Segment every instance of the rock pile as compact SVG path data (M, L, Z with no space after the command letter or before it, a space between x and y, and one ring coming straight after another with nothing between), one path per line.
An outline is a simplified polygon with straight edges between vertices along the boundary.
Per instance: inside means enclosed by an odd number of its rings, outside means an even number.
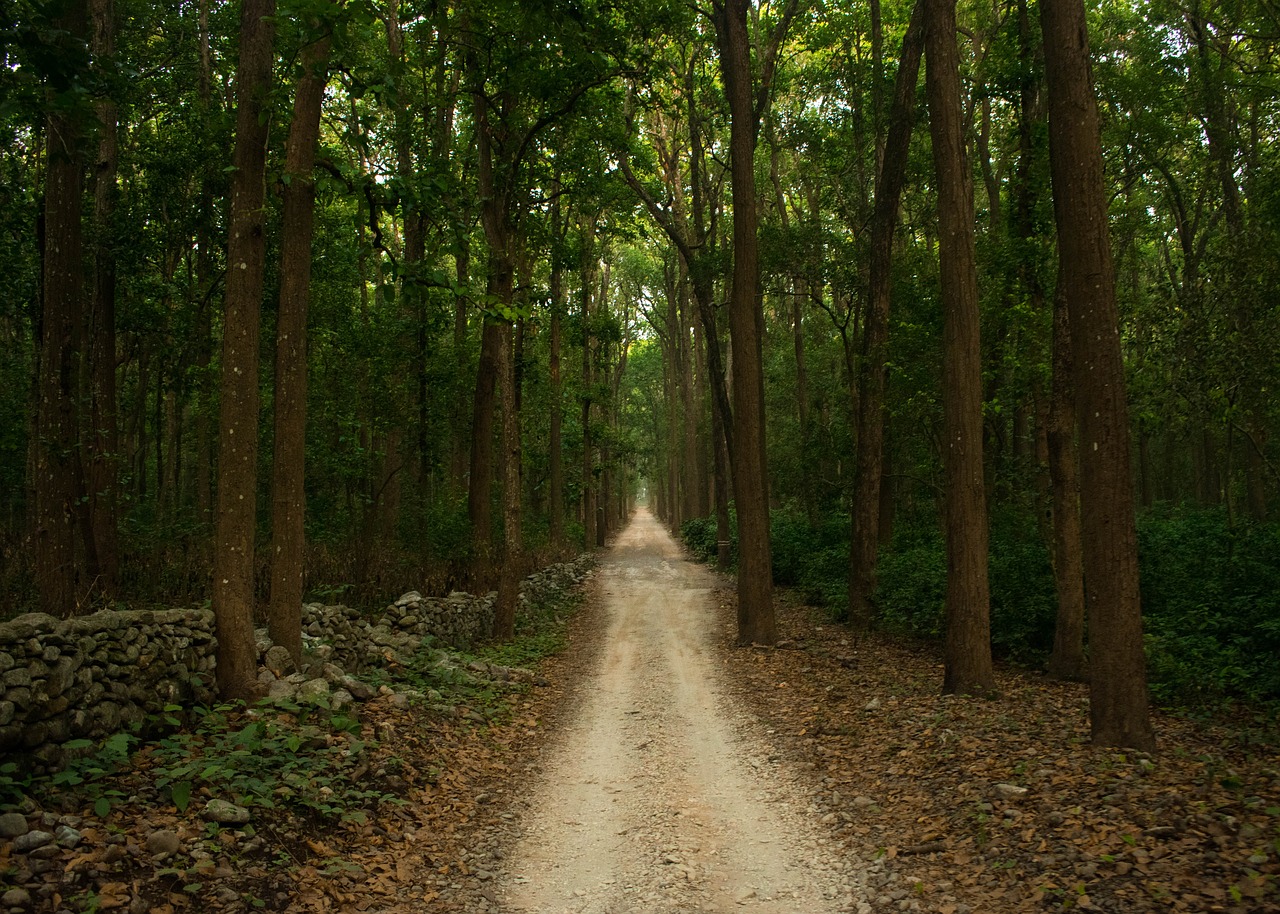
M357 678L372 669L385 669L409 662L425 641L460 648L484 636L492 626L496 592L478 596L456 591L443 598L428 598L413 590L386 607L379 615L369 618L349 607L306 604L303 608L303 669L295 669L286 650L271 643L265 628L256 632L261 668L259 680L272 698L318 703L337 708L373 697L375 691ZM519 610L526 610L557 598L584 580L594 561L589 553L572 562L556 564L531 575L521 583ZM504 681L530 675L524 670L473 663L468 670L481 676ZM445 651L438 651L434 662L451 666L455 660Z
M163 611L104 611L64 621L45 614L27 614L0 625L0 757L21 753L36 763L56 764L59 744L74 738L97 739L137 725L169 704L211 701L212 697L215 641L212 613L206 610L167 610Z
M122 730L135 729L170 706L213 702L216 640L213 615L209 610L175 609L160 611L104 611L64 621L44 614L27 614L0 625L0 760L15 758L38 767L56 767L64 761L63 743L73 739L99 740ZM303 609L304 670L294 670L288 652L271 644L264 629L257 634L263 685L273 696L336 705L372 698L375 692L356 677L369 670L407 661L429 637L436 644L463 647L491 628L496 594L478 596L457 592L433 599L410 591L371 619L348 607L307 604ZM521 585L521 608L538 605L582 581L592 564L590 554L573 561L552 566L528 577Z

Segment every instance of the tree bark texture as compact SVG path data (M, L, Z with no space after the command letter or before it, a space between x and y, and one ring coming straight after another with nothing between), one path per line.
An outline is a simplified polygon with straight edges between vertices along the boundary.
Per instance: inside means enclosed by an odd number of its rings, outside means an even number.
M562 448L563 397L561 370L562 316L565 299L563 269L556 263L552 268L550 278L550 310L549 370L551 389L551 409L549 435L549 502L550 534L553 547L560 548L564 541L564 516L565 510L563 457Z
M491 557L493 546L492 521L492 489L494 477L494 434L497 372L500 366L500 329L496 320L486 314L483 325L473 404L468 500L469 518L472 530L472 543L478 560L483 562Z
M1049 109L1050 160L1062 277L1069 316L1080 462L1083 558L1090 640L1090 706L1092 739L1095 744L1150 749L1156 744L1149 717L1139 592L1134 497L1130 472L1129 424L1119 332L1096 99L1093 88L1085 13L1082 0L1042 0L1041 9Z
M105 97L97 105L99 128L97 160L94 172L94 281L88 328L89 342L90 424L86 442L87 459L85 470L91 530L90 573L94 580L93 589L109 601L115 597L118 569L118 458L119 448L116 371L116 248L115 213L118 196L118 111L114 100ZM113 0L92 0L95 57L108 60L115 52L115 14Z
M753 105L747 0L726 0L717 21L721 46L721 66L731 113L731 168L734 260L729 308L733 371L733 483L739 534L738 595L738 642L772 644L777 638L772 599L772 572L769 533L769 503L766 467L762 353L763 317L759 295L758 206L754 168L754 157L757 117Z
M1057 596L1057 609L1053 648L1047 664L1047 671L1053 679L1082 680L1085 674L1084 640L1085 612L1079 481L1071 388L1072 371L1070 330L1067 309L1065 278L1059 276L1053 307L1053 363L1050 401L1046 424L1046 433L1052 505L1052 554Z
M514 637L514 624L523 564L523 551L521 519L521 467L519 417L516 401L515 361L511 322L500 322L501 365L499 371L499 381L502 412L502 444L505 454L503 476L504 561L500 578L493 627L493 637L498 640L509 640Z
M82 485L78 445L79 348L83 334L83 231L81 219L84 162L82 148L83 132L74 113L55 109L47 118L42 305L37 385L38 408L34 474L35 510L35 575L41 611L60 618L76 614L81 571L76 548L77 506ZM88 9L83 0L70 3L59 18L59 26L75 36L84 37L88 26Z
M258 368L261 300L265 262L265 175L268 132L266 109L273 59L275 0L245 0L241 11L240 52L236 77L237 121L232 174L221 382L216 537L214 562L213 603L218 638L217 683L224 699L248 699L257 691L253 620L255 605L254 551L259 413Z
M307 374L307 319L310 291L315 190L313 172L331 40L327 34L305 48L302 54L303 73L298 82L286 152L280 273L281 281L276 350L274 451L272 469L272 538L271 585L268 624L271 641L288 649L296 666L301 664L301 608L304 581L305 453Z
M915 99L924 40L924 0L917 1L903 39L882 166L878 177L871 229L870 290L864 331L858 401L856 490L854 499L849 584L849 621L856 630L867 630L872 622L878 540L885 418L884 409L889 318L892 292L892 249L914 120Z
M943 395L947 573L945 693L990 694L995 688L990 645L988 563L988 535L982 452L982 401L980 340L972 181L965 162L960 83L954 0L927 0L926 82L938 193L940 271L944 317Z

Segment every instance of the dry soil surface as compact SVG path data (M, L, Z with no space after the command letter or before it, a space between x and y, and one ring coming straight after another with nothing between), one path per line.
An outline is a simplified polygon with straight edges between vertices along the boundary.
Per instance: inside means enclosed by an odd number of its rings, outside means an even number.
M573 716L563 725L558 740L544 752L541 770L521 807L495 888L500 909L512 912L603 914L752 911L782 914L868 910L862 868L815 818L770 738L773 733L743 716L727 701L714 639L716 616L712 573L685 560L666 530L643 508L604 557L597 574L605 634L594 657L581 658L592 671L577 681Z

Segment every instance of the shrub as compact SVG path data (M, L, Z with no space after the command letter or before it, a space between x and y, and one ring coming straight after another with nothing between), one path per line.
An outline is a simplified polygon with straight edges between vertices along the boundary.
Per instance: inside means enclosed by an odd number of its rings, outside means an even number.
M876 587L874 601L878 610L877 623L892 632L926 638L940 638L944 629L944 612L946 589L946 569L945 546L940 530L931 528L900 528L889 548L883 551L878 562Z
M699 560L706 562L715 561L717 554L716 519L713 517L693 518L684 522L681 527L681 537L692 555ZM733 524L734 519L731 514L731 559L736 562L736 528Z
M1274 660L1280 653L1280 527L1275 523L1232 526L1223 508L1182 508L1153 511L1139 520L1139 541L1142 592L1151 688L1157 702L1204 706L1233 698L1266 703L1280 700L1280 668Z

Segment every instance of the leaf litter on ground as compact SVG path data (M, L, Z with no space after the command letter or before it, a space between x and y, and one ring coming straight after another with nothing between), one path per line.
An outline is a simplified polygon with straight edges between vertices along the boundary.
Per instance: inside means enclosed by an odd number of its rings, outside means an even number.
M735 648L733 593L716 591L725 682L811 797L810 812L861 861L881 860L885 872L875 910L975 914L1074 910L1251 914L1280 910L1280 761L1274 743L1247 739L1239 728L1158 713L1156 754L1093 748L1088 741L1087 689L1014 668L1000 669L998 699L941 696L942 665L935 649L878 635L855 637L781 590L776 603L782 640L777 648ZM184 805L156 785L160 754L153 746L135 754L129 771L111 781L107 816L83 792L24 807L33 828L71 827L78 837L35 856L15 854L11 841L0 841L1 890L28 892L30 911L271 911L470 912L498 909L490 885L531 768L566 710L563 698L601 632L590 604L568 624L568 650L539 663L536 682L459 680L462 703L394 701L386 694L361 706L358 722L336 731L300 729L299 752L331 753L350 762L339 781L364 792L346 807L253 806L249 825L212 826L200 814L213 791L197 787ZM152 844L160 832L173 832L173 842Z

